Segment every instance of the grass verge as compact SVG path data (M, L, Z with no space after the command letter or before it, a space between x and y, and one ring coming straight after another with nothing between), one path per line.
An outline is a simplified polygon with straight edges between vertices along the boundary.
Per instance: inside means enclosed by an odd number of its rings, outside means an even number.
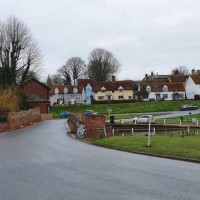
M87 110L94 110L100 113L101 114L107 114L107 110L108 108L112 109L112 114L119 113L142 113L157 112L172 111L176 111L180 110L180 107L185 104L191 104L200 107L200 101L190 100L186 100L182 101L163 101L143 102L128 103L112 104L102 104L82 105L63 106L61 107L52 107L51 110L53 117L59 117L60 113L63 112L82 113L83 113Z
M179 136L181 135L172 135L174 136L170 137L167 135L157 135L151 137L151 147L147 147L147 139L149 139L145 136L117 136L106 138L100 139L93 142L94 144L106 147L114 148L122 150L132 151L145 153L152 154L157 154L161 155L179 157L179 158L194 159L200 160L200 135L192 135L186 136L183 138Z

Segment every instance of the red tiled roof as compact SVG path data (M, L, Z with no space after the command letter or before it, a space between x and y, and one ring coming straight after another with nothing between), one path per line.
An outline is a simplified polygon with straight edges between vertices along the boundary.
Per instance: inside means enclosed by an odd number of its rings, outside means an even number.
M88 83L93 87L95 83L95 79L91 78L92 79L79 79L78 81L78 85L84 87L85 88L86 87Z
M133 84L134 82L130 80L127 80L123 81L119 81L111 82L113 81L105 82L95 82L95 84L93 90L94 91L100 91L103 86L106 90L110 91L114 91L118 90L118 89L120 86L123 87L124 90L133 90Z
M197 74L189 76L191 77L195 84L200 84L200 75Z
M170 78L172 82L186 82L186 81L189 76L183 75L170 75L169 78Z
M184 87L183 83L165 83L157 81L158 82L141 84L141 91L145 92L146 91L146 87L149 85L151 88L151 92L161 92L163 91L163 87L166 85L168 87L168 91L171 92L181 91L185 91L185 87Z
M50 95L55 94L55 89L58 88L59 92L59 94L64 94L64 88L67 88L68 89L68 93L73 93L73 89L76 88L78 89L78 93L82 93L82 91L83 87L81 86L76 87L72 85L62 85L60 86L52 86L50 91Z

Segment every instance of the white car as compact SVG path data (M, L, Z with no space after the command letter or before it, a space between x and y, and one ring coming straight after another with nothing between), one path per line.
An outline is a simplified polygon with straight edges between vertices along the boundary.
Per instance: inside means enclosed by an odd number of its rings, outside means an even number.
M151 115L144 115L142 116L136 117L132 119L133 123L150 123L148 122L152 123L155 123L155 120L153 116Z

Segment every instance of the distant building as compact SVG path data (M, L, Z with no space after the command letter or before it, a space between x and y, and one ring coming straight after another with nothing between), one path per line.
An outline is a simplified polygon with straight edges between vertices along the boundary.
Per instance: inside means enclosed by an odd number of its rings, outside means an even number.
M32 78L28 81L27 81L24 87L24 91L28 96L28 101L32 107L40 107L40 112L43 113L47 113L49 110L50 101L49 100L49 92L50 88L44 84L37 80L33 78Z

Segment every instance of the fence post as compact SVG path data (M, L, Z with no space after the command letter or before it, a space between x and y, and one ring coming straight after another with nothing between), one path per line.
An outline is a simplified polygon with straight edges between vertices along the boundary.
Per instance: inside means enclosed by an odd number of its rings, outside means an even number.
M135 121L135 125L137 123L135 119L134 123Z
M190 134L190 128L188 126L188 134Z
M180 127L182 124L182 122L180 118Z
M114 137L114 129L112 129L113 135Z
M155 126L153 129L153 134L155 137Z
M106 139L107 137L106 128L104 126L104 132Z
M134 129L132 127L132 136L134 133Z
M166 119L164 119L164 125L166 125Z

